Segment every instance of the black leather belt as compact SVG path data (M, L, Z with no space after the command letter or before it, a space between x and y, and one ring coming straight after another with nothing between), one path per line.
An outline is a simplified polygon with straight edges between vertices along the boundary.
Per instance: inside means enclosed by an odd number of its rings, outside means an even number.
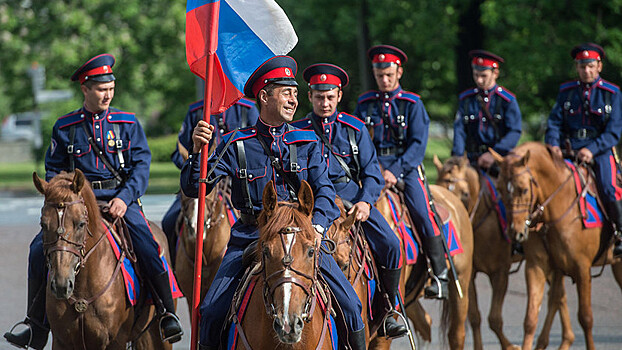
M385 156L394 155L398 153L398 149L395 147L389 147L385 148L380 148L378 153L379 153L380 156Z
M242 222L243 223L247 225L257 225L257 216L253 214L245 213L241 212L243 213L240 213L240 219Z
M573 138L582 140L585 139L590 139L598 136L599 134L600 133L595 130L591 129L579 129L571 132L570 137Z
M340 177L333 182L336 183L347 183L351 181L351 179L350 178L346 176L341 176L343 177Z
M90 182L93 189L115 189L121 184L118 180L114 179L109 179L111 180L94 181Z

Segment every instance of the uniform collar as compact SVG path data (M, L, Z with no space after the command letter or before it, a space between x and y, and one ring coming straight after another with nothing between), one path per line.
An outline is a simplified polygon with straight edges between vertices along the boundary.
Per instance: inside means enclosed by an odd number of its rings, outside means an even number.
M594 82L590 83L584 83L579 80L580 83L584 90L588 90L592 88L594 86L598 84L601 79L600 75Z
M87 120L96 121L105 119L106 117L109 113L109 109L103 111L99 113L94 113L88 110L87 110L86 106L82 106L82 112Z
M256 129L260 134L273 136L282 136L282 134L288 130L287 128L287 124L285 123L280 124L282 125L276 126L272 126L268 125L261 120L259 117L255 126Z
M485 90L477 88L476 89L481 95L486 96L492 95L497 89L498 88L498 84L495 84L491 89Z
M320 117L313 112L311 114L311 118L313 118L318 121L321 121L322 124L328 124L333 122L338 118L336 117L340 114L336 109L334 113L331 116L327 117L324 118Z
M388 92L384 92L378 91L378 92L382 98L387 99L392 99L403 91L400 84L395 90Z

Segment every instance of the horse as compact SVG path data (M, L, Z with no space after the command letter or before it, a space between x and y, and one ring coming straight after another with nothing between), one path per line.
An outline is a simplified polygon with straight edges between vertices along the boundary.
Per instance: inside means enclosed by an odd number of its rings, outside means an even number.
M153 322L156 308L146 303L143 292L136 307L132 307L126 296L123 276L119 272L124 259L129 259L125 249L118 260L107 238L106 230L113 230L112 225L103 219L90 184L80 170L76 169L74 173L62 172L47 182L33 173L33 181L37 190L46 197L41 212L41 225L49 273L46 295L46 311L53 337L52 349L124 349L130 341L136 349L172 349L171 344L161 342L157 321ZM166 239L163 232L151 222L151 227L164 253L168 253Z
M330 300L328 288L319 278L319 267L320 245L311 221L314 202L311 186L303 180L299 191L297 203L277 201L277 195L272 180L263 189L263 208L258 218L259 238L257 246L257 253L260 257L260 261L253 270L256 281L248 299L246 310L241 321L235 312L233 316L233 324L240 339L236 344L236 349L270 349L279 348L302 349L333 349L333 343L329 334ZM319 305L324 305L327 311L323 311Z
M492 287L492 298L488 320L490 328L497 336L503 349L516 349L521 348L514 345L505 337L503 330L502 307L507 288L511 264L520 260L519 256L511 257L511 244L504 238L501 225L495 211L495 204L483 174L469 164L468 158L455 156L450 158L443 164L435 154L433 161L437 169L437 184L447 188L461 198L470 215L474 234L474 248L473 265L474 271L469 292L469 319L472 329L475 349L482 349L481 330L481 318L478 307L476 287L474 282L477 272L484 272L488 277ZM574 340L566 301L565 290L562 284L560 298L549 297L549 306L545 323L537 344L539 349L544 348L548 345L548 338L555 312L559 308L562 327L562 348L569 347ZM549 273L549 282L554 282L552 277Z
M447 209L462 245L463 252L453 257L455 268L461 288L465 290L469 289L472 271L473 247L473 234L468 214L458 197L446 189L435 185L430 185L430 193L436 202ZM430 318L417 300L420 296L428 275L427 262L424 255L420 255L415 265L406 265L403 269L403 281L415 281L414 285L408 285L408 289L402 288L405 292L405 304L408 317L412 320L419 335L426 341L431 341ZM465 324L470 296L460 294L455 283L450 283L449 294L449 299L444 301L441 322L441 329L448 329L447 338L450 349L460 349L464 348L465 330ZM385 189L377 202L376 206L397 233L398 227L392 217L392 212L388 196L398 197L391 190ZM409 216L403 201L393 200L392 202L398 205L397 210L400 214L400 219L409 222ZM374 338L370 346L379 349L388 349L390 345L390 340Z
M510 233L513 239L524 243L526 265L525 272L528 290L528 304L524 324L523 349L530 349L533 342L546 274L553 269L553 283L551 288L561 287L562 274L571 277L576 284L579 300L579 321L583 330L587 349L594 349L594 342L592 334L593 318L591 306L591 266L617 262L612 268L616 280L622 288L622 264L617 260L613 260L612 250L605 239L611 228L606 224L602 227L585 228L582 223L577 194L572 180L573 174L566 166L562 158L551 152L544 144L537 142L526 142L504 157L493 151L492 155L501 166L501 173L497 183L502 197L509 211ZM532 227L541 223L543 228L537 231L541 240L531 240ZM601 255L601 246L607 248Z
M221 184L228 182L224 180L205 198L205 215L203 237L202 268L202 274L200 294L200 301L204 297L218 270L229 239L231 227L224 198L226 194ZM175 273L181 290L184 294L188 302L189 314L192 315L192 310L194 271L195 254L196 248L197 220L199 205L199 199L188 197L181 193L181 210L178 220L178 230L180 234L178 239L175 269Z

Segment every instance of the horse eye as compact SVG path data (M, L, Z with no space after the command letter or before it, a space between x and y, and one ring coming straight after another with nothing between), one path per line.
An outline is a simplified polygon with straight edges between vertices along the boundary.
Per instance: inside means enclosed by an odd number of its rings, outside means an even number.
M310 258L314 257L315 253L315 249L314 247L310 247L307 252L309 258Z
M80 221L77 226L77 230L78 228L79 230L84 228L86 224L86 222L82 221Z
M528 189L522 189L521 192L522 195L526 195L528 191Z
M263 248L263 253L266 257L270 257L270 251L268 247L267 246Z

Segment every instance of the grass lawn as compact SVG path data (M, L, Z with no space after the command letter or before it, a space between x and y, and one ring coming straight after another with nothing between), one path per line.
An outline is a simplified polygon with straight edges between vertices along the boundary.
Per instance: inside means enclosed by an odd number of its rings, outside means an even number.
M0 165L0 191L9 191L24 194L32 194L36 193L32 180L32 172L36 170L39 176L44 177L45 173L43 165L37 165L33 162L26 162L24 163L6 163ZM151 164L149 186L146 193L153 194L175 193L179 187L179 176L180 172L172 162L156 162ZM436 170L432 162L433 155L436 154L443 160L448 159L451 149L451 141L446 139L429 139L428 145L424 161L424 163L430 183L434 183L436 178Z

